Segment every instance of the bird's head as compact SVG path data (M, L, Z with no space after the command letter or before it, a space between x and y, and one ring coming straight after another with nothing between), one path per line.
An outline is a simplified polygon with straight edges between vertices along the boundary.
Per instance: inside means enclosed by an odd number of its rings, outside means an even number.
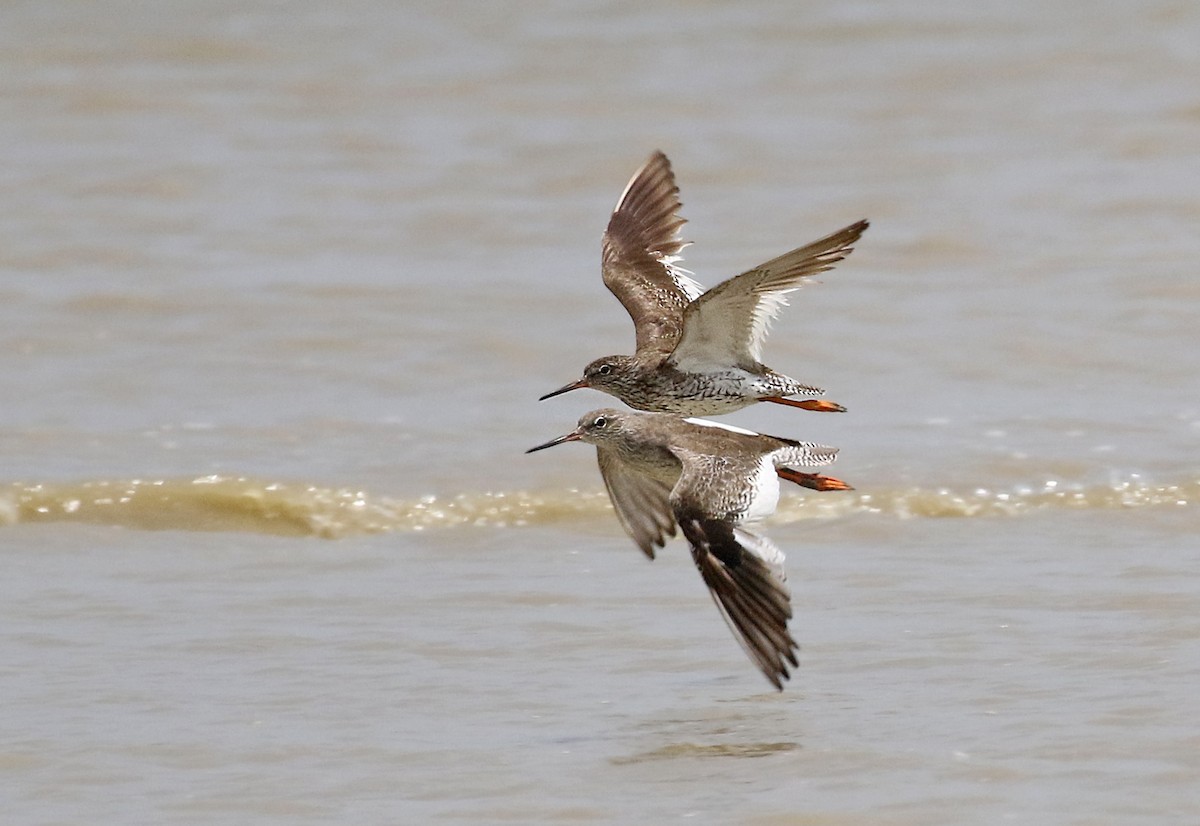
M636 384L637 372L634 358L630 356L614 355L595 359L585 367L582 378L541 397L540 401L580 388L592 388L623 399L625 389Z
M614 409L600 409L589 412L579 419L576 429L569 433L527 450L527 454L572 441L582 441L597 445L615 441L621 438L625 430L626 414Z

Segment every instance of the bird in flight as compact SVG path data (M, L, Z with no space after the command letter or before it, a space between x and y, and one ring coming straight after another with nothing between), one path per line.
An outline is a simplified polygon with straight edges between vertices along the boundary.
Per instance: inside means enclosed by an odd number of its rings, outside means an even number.
M825 391L779 373L762 364L762 349L771 323L803 278L829 270L847 255L869 224L863 219L814 242L766 262L705 291L678 265L682 248L679 192L668 158L656 151L629 181L612 214L602 242L602 280L630 314L635 327L636 353L601 357L586 365L581 378L541 397L540 401L584 387L603 391L640 410L698 416L722 414L759 402L770 402L824 412L844 412L844 407L832 401L792 396L820 396Z
M693 559L717 606L744 650L772 685L779 691L797 663L796 644L787 627L792 614L782 552L764 536L748 531L743 525L774 513L780 493L779 478L816 490L851 490L842 480L796 469L826 465L835 460L836 448L770 436L703 420L685 419L675 415L601 409L584 414L573 431L526 451L531 453L573 440L595 444L600 471L619 522L640 549L651 559L678 527L690 545Z

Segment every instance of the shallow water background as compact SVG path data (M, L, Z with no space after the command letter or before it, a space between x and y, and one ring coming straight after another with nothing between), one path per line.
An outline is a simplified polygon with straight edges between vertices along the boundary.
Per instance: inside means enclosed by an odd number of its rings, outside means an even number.
M0 147L6 159L0 223L0 549L0 803L14 823L687 822L768 824L1165 823L1200 819L1200 517L1198 331L1200 224L1200 10L1188 3L1011 4L986 11L951 3L580 4L539 2L490 4L15 3L0 11ZM537 404L595 357L631 349L630 322L599 281L599 235L625 180L655 147L671 155L684 198L686 264L706 286L862 217L873 224L846 262L794 296L767 343L767 361L849 407L840 417L760 405L726 421L841 447L833 473L857 487L848 495L789 491L768 531L788 554L802 664L783 694L771 693L724 630L680 541L647 564L610 515L590 447L521 455L611 400L586 390Z

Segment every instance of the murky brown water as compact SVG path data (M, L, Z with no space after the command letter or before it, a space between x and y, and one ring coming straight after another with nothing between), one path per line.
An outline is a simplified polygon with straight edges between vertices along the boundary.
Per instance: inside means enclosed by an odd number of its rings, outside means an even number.
M1187 3L1007 6L986 12L955 4L520 4L357 4L324 8L230 3L17 5L0 12L0 146L7 160L0 226L0 549L7 573L0 585L0 802L15 822L691 822L773 824L1176 823L1200 818L1200 544L1200 381L1196 365L1200 11ZM599 281L598 238L621 185L654 147L673 157L685 204L688 267L707 285L864 216L873 225L849 260L795 296L767 343L768 362L851 408L843 417L753 408L730 422L841 447L834 473L857 487L852 495L788 493L769 532L788 553L802 665L784 694L769 692L722 626L680 542L647 564L609 514L590 448L520 455L609 399L587 391L536 404L594 357L631 348L630 323Z

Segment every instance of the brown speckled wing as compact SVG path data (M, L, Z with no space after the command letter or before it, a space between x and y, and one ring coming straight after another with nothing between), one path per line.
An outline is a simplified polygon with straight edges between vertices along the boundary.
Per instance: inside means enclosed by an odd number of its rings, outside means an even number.
M869 225L867 221L860 221L810 244L787 253L726 281L711 289L686 308L681 336L669 361L681 369L698 371L732 365L753 369L762 360L762 349L770 324L781 308L787 304L786 294L796 289L803 278L829 270L853 250L853 245Z
M602 241L602 272L604 283L623 305L633 320L638 354L659 353L664 357L673 349L681 334L684 307L700 293L700 288L685 272L674 265L685 243L679 238L679 229L686 221L677 214L681 204L670 163L663 153L656 151L631 179L614 209Z
M777 572L744 544L763 542L760 538L734 527L730 521L707 518L701 514L682 510L675 514L680 526L691 547L694 560L718 607L741 645L771 684L779 691L790 676L789 666L797 667L796 644L786 626L792 615L789 590Z
M676 531L674 516L669 501L671 485L641 473L622 460L617 452L611 448L597 447L597 457L602 477L619 522L641 550L652 559L655 555L654 546L663 547L667 537L674 536Z

